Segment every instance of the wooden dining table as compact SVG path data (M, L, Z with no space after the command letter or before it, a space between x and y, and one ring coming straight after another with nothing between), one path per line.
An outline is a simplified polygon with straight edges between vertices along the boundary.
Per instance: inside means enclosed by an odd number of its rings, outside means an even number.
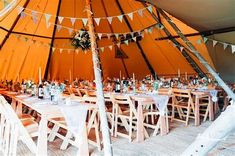
M39 123L39 127L38 132L39 132L37 144L37 148L36 155L39 156L45 156L47 155L48 141L48 126L47 124L50 118L63 118L64 116L61 111L59 106L54 104L49 100L42 100L40 101L44 103L42 104L38 104L34 101L36 101L40 100L35 97L29 97L29 95L19 94L15 92L4 91L0 91L0 94L10 97L12 100L12 107L15 108L17 114L21 116L22 112L23 105L26 106L32 110L36 111L40 115L41 119ZM81 136L78 137L82 138L81 144L79 144L79 151L78 151L80 155L89 155L88 142L86 130L86 127L82 128L84 129ZM36 100L26 100L30 98L34 98Z

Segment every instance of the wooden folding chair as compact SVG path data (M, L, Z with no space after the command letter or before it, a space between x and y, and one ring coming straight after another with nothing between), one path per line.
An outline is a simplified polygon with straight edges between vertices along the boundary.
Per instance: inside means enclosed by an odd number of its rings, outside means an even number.
M132 133L134 128L136 128L133 125L133 121L136 120L137 116L137 112L135 108L134 104L129 95L113 95L113 101L115 109L114 114L115 118L114 125L114 133L115 137L119 136L124 137L129 139L129 142L133 141L132 140ZM119 129L119 126L123 126L127 133L123 132ZM119 121L120 118L120 123Z
M189 118L195 118L194 115L194 105L193 100L191 94L191 90L187 89L179 89L173 88L172 91L173 95L173 99L172 112L171 121L175 121L174 120L182 122L187 126L189 122ZM178 119L176 116L176 111L178 114Z

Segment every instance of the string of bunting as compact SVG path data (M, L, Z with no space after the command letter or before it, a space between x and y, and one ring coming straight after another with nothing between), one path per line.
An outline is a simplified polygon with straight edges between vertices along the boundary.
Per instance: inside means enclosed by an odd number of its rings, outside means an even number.
M129 45L129 42L132 41L136 42L137 41L137 37L144 37L144 33L152 33L154 28L161 29L162 29L162 25L158 23L157 24L151 25L151 26L141 30L136 33L131 32L129 36L131 37L127 38L126 38L120 41L121 42L114 43L110 45L105 46L97 48L97 50L101 50L99 51L104 52L105 48L107 48L111 50L113 49L113 46L117 46L120 47L123 42L125 45ZM17 39L21 39L19 40L27 42L31 45L32 44L36 44L36 46L40 46L49 47L47 48L51 47L53 52L57 49L61 53L65 51L67 51L69 53L75 50L76 54L77 53L81 50L80 49L68 48L56 47L59 45L51 46L51 43L45 43L41 41L37 41L33 39L31 39L22 35L18 34L11 34L14 35ZM71 46L71 44L68 44L67 46ZM65 44L62 46L66 46L67 45ZM102 38L97 37L100 39ZM86 54L86 51L85 52Z
M44 15L47 25L49 25L49 22L52 16L53 17L55 18L58 17L58 20L61 25L64 20L65 19L69 19L71 23L72 26L74 26L75 22L78 20L82 21L83 25L86 26L88 21L88 18L76 17L57 16L47 13L45 13L37 11L31 9L25 8L21 6L17 6L18 14L21 14L21 17L25 17L26 15L27 14L31 14L34 22L37 22L38 16L39 15ZM105 19L106 20L107 20L109 24L112 24L113 19L115 18L119 20L121 22L123 21L123 17L126 16L130 19L133 20L134 16L134 14L138 14L139 16L143 17L143 11L146 10L147 10L152 13L153 11L152 5L150 5L147 7L136 10L135 11L123 14L114 16L102 17L95 17L94 20L97 25L99 25L101 20ZM30 13L27 13L28 11ZM26 10L27 12L25 12Z

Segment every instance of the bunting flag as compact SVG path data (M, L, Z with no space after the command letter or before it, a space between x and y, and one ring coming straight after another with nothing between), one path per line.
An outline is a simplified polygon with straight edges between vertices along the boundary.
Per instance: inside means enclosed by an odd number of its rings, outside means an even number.
M183 52L184 47L180 47L180 51Z
M34 23L36 24L38 20L37 13L36 11L32 11L32 18Z
M88 19L86 18L82 18L83 25L86 26L88 21Z
M59 51L60 51L60 55L63 51L63 50L61 47Z
M26 17L26 15L24 11L23 10L20 14L20 18L22 18Z
M228 45L229 44L224 43L223 46L224 51L227 47Z
M108 39L110 39L111 34L107 34Z
M149 29L148 27L148 31L151 35L152 31L152 27L150 27Z
M70 18L70 20L73 27L76 20L76 18Z
M4 0L4 7L7 7L9 4L10 3L6 0Z
M208 38L207 37L203 37L204 42L205 44L208 40Z
M110 25L111 23L112 25L112 21L113 17L107 17L107 19Z
M232 54L234 54L235 52L235 45L231 45Z
M55 49L57 48L53 47L52 48L52 52L55 52Z
M104 47L102 47L100 48L101 52L104 52Z
M72 35L73 29L72 28L68 28L68 31L70 35Z
M128 42L130 41L126 40L123 42L127 45L130 43Z
M47 29L51 26L51 23L49 23L46 25Z
M100 41L102 37L102 33L98 33L98 37Z
M118 48L120 48L121 44L122 43L117 43Z
M57 28L58 32L61 30L62 26L61 25L57 25Z
M60 16L58 16L59 23L61 24L63 21L64 17Z
M198 39L197 42L197 44L201 44L201 39Z
M118 15L120 16L117 16L120 22L122 22L123 18L123 15Z
M136 42L137 40L136 41L137 37L133 37L132 39Z
M119 37L119 34L115 34L116 39L120 38Z
M18 13L18 15L22 13L21 12L25 9L24 8L19 6L17 9Z
M151 13L153 12L151 4L148 8L147 6L148 11Z
M128 13L130 14L127 14L130 19L133 20L133 13Z
M75 51L77 55L79 53L79 49L77 49Z
M94 18L95 21L98 26L99 26L99 25L101 18Z
M142 9L137 11L139 15L139 16L143 17L143 13Z
M217 43L219 41L214 40L213 41L213 48Z
M51 17L51 15L49 14L45 14L46 25L47 23L47 26Z

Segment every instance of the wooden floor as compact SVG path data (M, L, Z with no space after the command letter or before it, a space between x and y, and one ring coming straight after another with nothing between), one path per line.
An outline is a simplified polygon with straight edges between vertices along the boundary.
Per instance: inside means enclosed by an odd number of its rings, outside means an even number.
M198 134L203 132L211 123L209 121L202 124L201 126L197 127L194 126L193 123L186 127L182 124L176 123L170 124L171 129L169 134L165 136L158 136L152 137L148 139L141 143L129 143L127 139L119 138L112 138L113 144L113 150L115 156L176 156L180 155L190 143L192 143ZM207 156L235 156L235 130L234 133L229 136L226 141L220 142ZM49 143L49 147L48 156L71 156L76 155L77 148L70 146L67 150L63 151L59 149L61 143L61 139L56 139L56 141L52 143ZM33 155L26 146L19 142L19 147L17 152L17 156L29 156ZM103 155L102 150L101 152L94 148L95 147L90 146L90 151L92 156L99 156Z

